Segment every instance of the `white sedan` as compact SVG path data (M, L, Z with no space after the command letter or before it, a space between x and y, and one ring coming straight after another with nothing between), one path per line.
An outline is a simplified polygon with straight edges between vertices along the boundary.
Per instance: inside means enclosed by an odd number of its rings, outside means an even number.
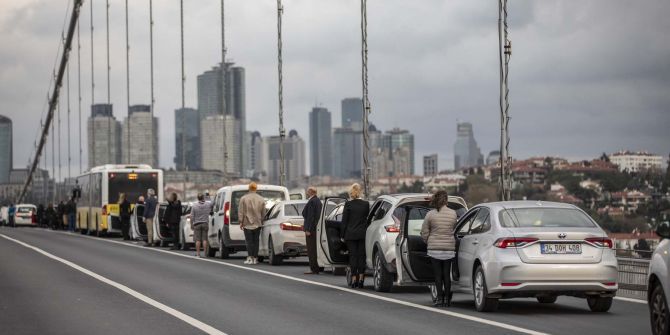
M259 259L267 257L268 261L271 265L280 265L285 258L305 256L307 255L305 234L303 228L303 219L301 213L308 200L294 200L280 202L274 205L268 212L265 217L260 238L259 251Z

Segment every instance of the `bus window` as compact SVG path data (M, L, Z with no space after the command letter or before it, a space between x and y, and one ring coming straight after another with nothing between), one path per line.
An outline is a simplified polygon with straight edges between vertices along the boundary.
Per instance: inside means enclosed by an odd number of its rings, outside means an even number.
M146 196L147 190L150 188L158 192L158 178L156 172L148 172L142 173L138 172L130 173L124 172L120 173L114 172L110 172L108 178L108 195L109 203L118 203L120 193L125 193L126 197L130 203L136 203L140 196Z

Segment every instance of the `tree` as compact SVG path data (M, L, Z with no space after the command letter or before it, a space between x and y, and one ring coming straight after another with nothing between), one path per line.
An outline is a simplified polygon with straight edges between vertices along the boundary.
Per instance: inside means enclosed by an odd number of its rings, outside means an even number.
M668 164L668 165L662 187L661 186L661 191L664 195L665 194L669 191L670 187L670 164ZM670 160L670 156L669 154L669 158Z
M467 177L466 182L466 189L464 193L464 198L470 207L479 203L497 201L498 197L497 186L485 180L482 176L478 175L472 175Z

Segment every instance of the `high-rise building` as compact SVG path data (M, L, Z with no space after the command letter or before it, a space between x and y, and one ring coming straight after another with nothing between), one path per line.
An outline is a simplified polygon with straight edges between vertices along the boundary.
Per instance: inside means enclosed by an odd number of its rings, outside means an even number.
M198 76L197 82L198 98L198 111L201 121L210 116L222 114L222 104L225 105L225 115L234 117L235 122L235 128L233 132L236 136L232 140L227 142L228 151L233 150L238 153L227 165L230 172L242 176L247 168L248 157L244 157L248 151L245 147L246 139L246 110L245 71L243 67L236 66L228 61L223 68L220 64L205 72Z
M198 111L192 108L180 108L175 111L175 144L176 154L174 160L177 170L199 170L201 161L200 152L200 123Z
M89 168L106 164L117 164L121 162L121 124L113 117L113 108L111 104L95 104L91 106L91 116L88 120L87 128L88 142L88 164Z
M248 153L247 157L249 157L248 168L247 177L258 178L262 175L264 170L263 163L263 139L258 131L252 132L247 132L248 142Z
M346 98L341 101L341 128L350 128L356 130L363 130L363 104L361 98Z
M659 155L654 154L644 151L635 152L629 151L620 151L609 155L610 162L617 165L620 171L636 172L650 170L654 170L661 171L663 164L663 157Z
M288 137L283 140L284 151L286 186L290 188L294 188L298 186L301 180L305 175L305 143L295 130L291 130ZM280 184L280 170L281 158L279 150L280 146L280 140L279 136L271 136L263 138L263 151L266 156L264 165L267 172L267 182L276 185Z
M312 176L327 176L332 174L332 123L331 114L326 108L320 107L314 107L309 115L310 145L310 167Z
M386 132L386 136L387 146L390 152L390 157L394 164L393 175L397 176L406 175L414 175L415 150L414 147L414 136L407 130L396 128Z
M494 165L498 163L500 159L501 153L500 155L500 151L496 150L494 150L489 153L486 159L486 165Z
M134 105L129 107L129 116L124 120L122 142L123 162L131 164L148 164L153 167L158 167L159 163L159 128L158 119L152 116L150 105Z
M362 177L363 163L363 132L347 128L335 128L333 135L333 167L332 176L340 178L355 178L357 179Z
M10 175L13 165L13 136L12 121L7 117L0 115L0 184L4 184L9 183Z
M240 157L241 145L235 145L235 138L241 138L237 132L239 129L238 124L238 120L235 120L233 116L211 115L202 120L200 124L201 133L200 140L202 159L201 167L205 170L215 170L224 171L224 159L227 159L226 164L226 174L229 176L240 176L240 169L233 162L240 162ZM224 157L224 143L223 136L225 122L226 138L227 158Z
M456 170L470 167L483 165L483 156L480 149L477 144L474 137L473 127L471 123L465 122L457 124L457 139L454 145L454 166Z
M424 176L433 176L437 175L439 171L438 168L438 155L436 154L432 154L423 157L423 172Z
M370 149L369 153L370 173L370 178L374 180L380 178L392 176L393 166L390 156L390 152L387 146L389 142L386 135L377 129L374 125L370 124L369 129L369 145Z

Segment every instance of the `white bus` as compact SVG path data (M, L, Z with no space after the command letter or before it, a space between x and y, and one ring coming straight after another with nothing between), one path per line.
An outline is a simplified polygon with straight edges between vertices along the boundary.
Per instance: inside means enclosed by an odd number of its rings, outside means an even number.
M79 192L77 202L77 221L76 226L82 234L97 235L112 233L121 234L121 225L118 219L119 208L118 203L120 193L124 193L129 202L133 205L137 202L140 196L146 196L147 189L155 189L159 203L163 201L163 170L155 169L148 165L103 165L91 169L78 177L76 181Z

